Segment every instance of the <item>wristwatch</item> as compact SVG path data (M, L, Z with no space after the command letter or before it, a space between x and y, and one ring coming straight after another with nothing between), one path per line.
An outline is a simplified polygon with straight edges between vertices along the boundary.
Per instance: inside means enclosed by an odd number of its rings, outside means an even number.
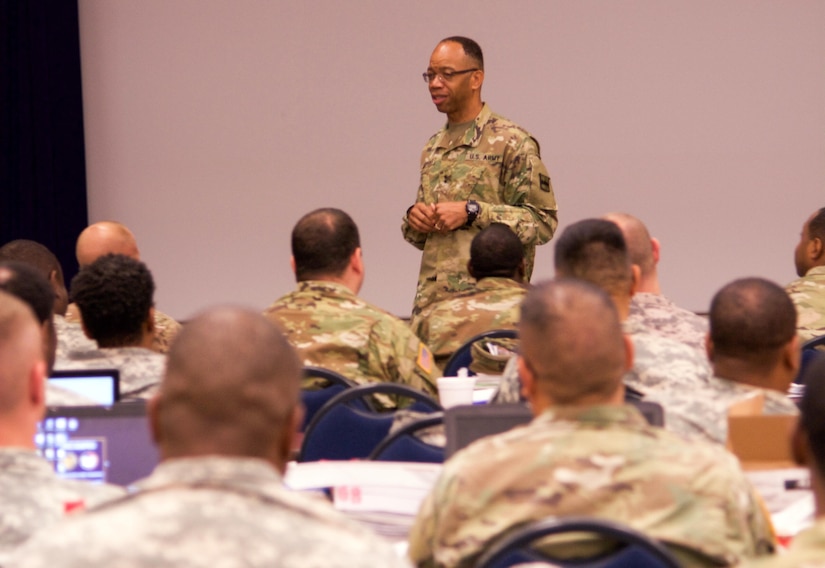
M474 200L468 200L465 206L465 210L467 215L467 220L465 224L466 227L470 227L475 221L480 211L480 207L478 203Z

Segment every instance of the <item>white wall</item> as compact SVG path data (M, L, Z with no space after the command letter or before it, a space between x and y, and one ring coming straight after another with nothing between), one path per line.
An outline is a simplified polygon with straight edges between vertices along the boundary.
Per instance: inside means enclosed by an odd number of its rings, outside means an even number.
M319 206L337 206L349 212L360 226L368 273L362 296L402 316L409 313L420 254L400 237L400 217L416 196L420 148L445 119L433 107L420 76L438 39L459 33L478 39L486 54L484 98L494 110L524 125L538 138L559 201L561 226L612 210L625 210L643 218L663 244L662 278L665 292L683 306L704 312L714 291L734 277L759 274L784 284L794 277L792 253L803 219L825 203L825 7L822 1L695 0L691 2L566 0L443 2L209 0L79 0L90 220L119 219L133 229L158 285L157 306L181 319L214 302L234 302L262 308L295 285L289 266L289 231L300 215ZM535 279L552 276L552 243L539 249Z

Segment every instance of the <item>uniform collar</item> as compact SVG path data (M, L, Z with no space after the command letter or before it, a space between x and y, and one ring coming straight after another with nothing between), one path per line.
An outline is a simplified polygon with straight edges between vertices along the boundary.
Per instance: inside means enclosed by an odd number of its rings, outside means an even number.
M467 129L463 138L458 143L451 145L448 134L448 124L445 124L435 145L436 147L450 149L460 146L466 146L475 147L480 142L484 126L492 116L492 112L487 104L483 103L482 109L471 124Z

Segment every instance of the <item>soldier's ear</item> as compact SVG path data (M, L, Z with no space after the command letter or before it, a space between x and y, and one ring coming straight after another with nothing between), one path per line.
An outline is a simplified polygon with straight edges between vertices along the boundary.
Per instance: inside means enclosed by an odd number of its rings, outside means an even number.
M635 294L639 287L641 280L641 270L638 264L632 264L631 267L632 279L630 292L631 296L635 295Z
M660 257L660 242L655 238L651 238L652 253L654 264L658 264Z
M811 259L818 263L818 262L822 261L823 257L825 254L825 247L823 247L823 243L822 239L818 237L815 237L809 240L808 247L808 251Z
M295 259L294 256L291 256L290 259L290 264L291 270L295 273L297 272Z
M705 336L704 342L706 351L707 357L709 361L713 361L714 353L714 347L709 331Z

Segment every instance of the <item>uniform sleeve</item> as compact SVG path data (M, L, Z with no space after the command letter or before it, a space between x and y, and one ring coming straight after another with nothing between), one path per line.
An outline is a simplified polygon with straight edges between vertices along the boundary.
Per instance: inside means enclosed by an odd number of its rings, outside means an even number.
M437 390L433 376L434 360L431 352L409 328L404 322L387 318L376 323L371 332L371 357L378 368L377 375L388 381L404 384L432 396L437 396Z
M542 245L552 238L558 223L557 206L548 171L540 159L537 142L532 138L527 136L519 147L506 153L502 172L503 204L480 203L480 212L475 224L482 228L494 223L502 223L508 225L519 237L523 244Z

